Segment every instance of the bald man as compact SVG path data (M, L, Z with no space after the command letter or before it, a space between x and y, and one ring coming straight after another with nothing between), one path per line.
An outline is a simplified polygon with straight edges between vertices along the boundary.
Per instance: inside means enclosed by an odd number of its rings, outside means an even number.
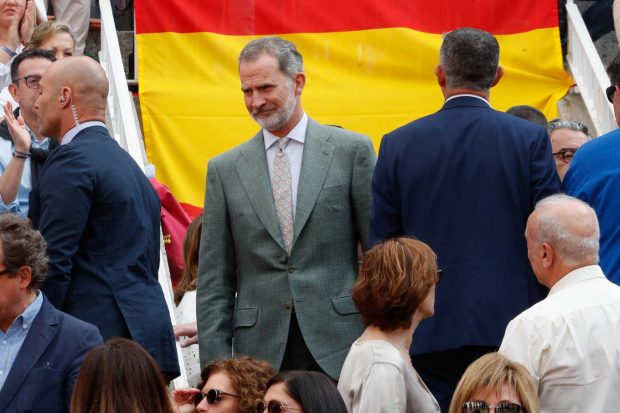
M171 322L157 276L160 244L160 204L156 193L134 160L111 138L104 124L108 82L100 64L87 57L74 57L58 61L49 66L40 81L40 95L34 103L39 119L39 132L47 136L58 136L61 145L48 157L42 171L38 190L33 191L31 217L47 240L50 259L49 272L42 289L52 304L63 311L97 326L105 340L114 337L126 337L137 341L152 355L169 378L176 377L179 371Z
M528 256L537 279L550 290L548 297L522 313L509 323L499 352L526 366L536 381L543 413L598 412L618 411L620 407L620 320L620 287L608 281L599 266L599 224L594 210L583 201L564 195L555 195L539 201L528 220L525 234L528 248Z

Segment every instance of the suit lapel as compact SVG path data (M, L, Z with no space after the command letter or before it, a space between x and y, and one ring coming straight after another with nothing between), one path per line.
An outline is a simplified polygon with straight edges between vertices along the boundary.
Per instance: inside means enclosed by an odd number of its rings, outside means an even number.
M331 135L329 129L309 119L306 133L298 189L297 201L294 228L294 242L296 241L315 206L318 196L323 185L333 157L334 150L334 146L328 141Z
M39 313L35 318L26 338L15 360L7 378L0 392L0 412L4 410L9 402L15 395L25 378L39 360L57 332L58 326L57 318L53 308L44 296L41 309Z
M236 166L237 172L248 196L249 201L264 227L285 251L286 250L280 229L275 209L264 144L262 132L260 132L251 140L249 145L243 147L241 151L241 157Z

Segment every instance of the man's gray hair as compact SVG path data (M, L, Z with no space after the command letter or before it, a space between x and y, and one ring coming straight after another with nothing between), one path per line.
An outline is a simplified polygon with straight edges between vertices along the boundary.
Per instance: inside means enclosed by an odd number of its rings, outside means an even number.
M448 89L462 88L485 92L490 89L496 77L499 60L499 45L495 37L486 31L470 28L460 28L446 34L440 49L440 62L446 77Z
M561 129L567 129L578 132L581 132L587 136L585 137L591 138L588 128L585 124L577 121L556 118L547 123L547 130L550 136L552 132Z
M571 266L598 263L600 230L596 213L588 204L581 200L564 194L556 194L543 199L536 204L535 209L538 213L538 226L536 236L536 241L539 245L543 243L549 243L566 264ZM576 231L572 221L562 218L553 212L555 208L548 208L561 206L572 209L583 208L589 212L582 214L579 224L591 230L581 234Z
M279 63L279 69L291 77L298 73L303 73L303 58L296 48L295 44L279 37L273 36L268 36L251 41L244 47L239 56L239 65L243 62L251 62L260 58L263 54L267 54L276 58Z

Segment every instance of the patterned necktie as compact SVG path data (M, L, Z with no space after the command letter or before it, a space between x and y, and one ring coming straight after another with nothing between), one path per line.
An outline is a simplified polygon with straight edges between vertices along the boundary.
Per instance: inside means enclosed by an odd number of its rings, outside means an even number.
M273 165L272 183L275 206L279 222L287 253L290 255L292 246L294 233L293 226L292 199L292 184L290 166L289 160L284 149L291 138L283 137L278 140L278 148Z

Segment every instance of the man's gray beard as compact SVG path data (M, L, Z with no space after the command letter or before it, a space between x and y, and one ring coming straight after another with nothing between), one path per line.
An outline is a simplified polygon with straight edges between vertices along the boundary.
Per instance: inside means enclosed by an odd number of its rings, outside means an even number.
M266 118L259 118L253 115L253 119L263 128L269 131L278 130L288 123L292 117L296 106L296 99L294 93L293 88L290 88L289 93L287 100L282 108L278 109L275 113L270 116Z

